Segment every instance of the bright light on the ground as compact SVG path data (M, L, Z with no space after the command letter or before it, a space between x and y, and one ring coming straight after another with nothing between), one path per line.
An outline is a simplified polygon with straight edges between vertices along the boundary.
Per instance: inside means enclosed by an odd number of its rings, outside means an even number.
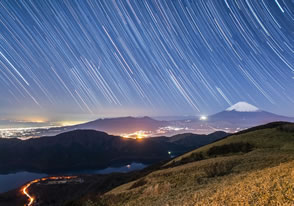
M200 118L200 120L204 120L202 121L207 120L207 116L202 115Z
M133 133L127 134L121 134L122 137L127 138L142 139L148 137L151 133L152 132L140 130Z

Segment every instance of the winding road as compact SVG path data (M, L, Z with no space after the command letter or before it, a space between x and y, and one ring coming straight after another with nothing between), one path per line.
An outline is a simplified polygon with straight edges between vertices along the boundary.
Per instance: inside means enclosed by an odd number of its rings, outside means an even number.
M28 204L25 204L25 206L31 206L33 205L35 201L35 196L34 198L32 194L29 194L28 190L30 186L38 182L46 181L47 180L57 180L74 179L78 177L76 176L60 176L56 177L47 177L39 179L34 180L28 183L21 188L21 192L28 198Z

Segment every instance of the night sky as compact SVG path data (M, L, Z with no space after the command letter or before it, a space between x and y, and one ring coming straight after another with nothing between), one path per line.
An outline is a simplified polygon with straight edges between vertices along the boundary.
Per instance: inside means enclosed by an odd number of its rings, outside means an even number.
M51 121L77 121L102 117L125 116L130 115L137 116L146 115L151 116L211 114L222 110L239 101L246 101L262 109L283 115L294 116L294 0L160 0L70 0L66 1L52 0L0 0L0 120Z

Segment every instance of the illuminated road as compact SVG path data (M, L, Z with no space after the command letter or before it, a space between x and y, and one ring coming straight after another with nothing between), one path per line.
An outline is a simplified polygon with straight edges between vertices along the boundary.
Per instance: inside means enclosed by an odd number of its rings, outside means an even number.
M28 183L24 186L22 187L21 192L28 198L28 202L30 203L24 205L27 206L32 206L35 200L35 196L34 198L31 194L29 194L28 190L31 185L36 183L39 182L45 181L48 180L55 180L72 179L77 178L77 176L61 176L57 177L47 177L39 179L34 180Z

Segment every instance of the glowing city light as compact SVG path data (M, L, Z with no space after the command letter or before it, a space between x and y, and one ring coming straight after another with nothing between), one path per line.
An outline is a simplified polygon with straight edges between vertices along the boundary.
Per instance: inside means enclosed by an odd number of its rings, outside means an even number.
M200 120L204 121L207 120L207 116L203 115L200 117Z
M150 136L151 132L140 130L133 133L127 134L122 134L121 136L125 138L141 139L145 138L149 136Z

